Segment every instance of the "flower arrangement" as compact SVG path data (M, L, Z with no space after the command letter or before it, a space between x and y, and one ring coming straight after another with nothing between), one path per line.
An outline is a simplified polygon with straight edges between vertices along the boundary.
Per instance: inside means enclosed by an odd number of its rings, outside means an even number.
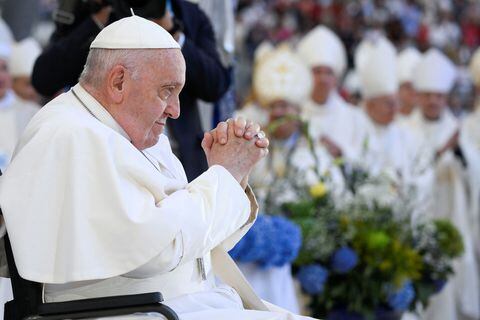
M308 188L308 196L298 201L285 204L284 208L291 219L301 227L303 236L302 248L296 261L297 276L302 288L311 298L310 308L314 317L333 319L384 319L385 313L399 315L407 310L414 310L417 305L425 307L428 303L428 298L439 291L452 272L452 260L463 253L462 239L457 229L448 220L434 220L413 224L400 188L390 179L383 177L369 177L366 173L355 172L356 181L351 183L351 192L341 200L334 198L323 183Z

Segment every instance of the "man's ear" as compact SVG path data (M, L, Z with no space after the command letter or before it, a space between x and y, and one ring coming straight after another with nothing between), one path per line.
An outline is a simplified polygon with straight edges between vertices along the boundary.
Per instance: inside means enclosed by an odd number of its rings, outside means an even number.
M107 90L108 94L115 104L121 103L124 99L126 91L126 79L128 76L125 67L119 65L115 65L110 71L107 76Z

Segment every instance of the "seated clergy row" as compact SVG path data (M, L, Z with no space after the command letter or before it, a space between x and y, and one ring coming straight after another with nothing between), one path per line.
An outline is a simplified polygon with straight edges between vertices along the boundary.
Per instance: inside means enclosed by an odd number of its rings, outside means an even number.
M336 166L335 159L341 157L345 166L360 165L374 175L386 172L395 175L399 182L416 190L416 210L414 218L436 217L449 218L462 232L466 252L455 266L455 275L440 294L434 297L431 305L424 315L425 319L480 319L479 249L478 234L480 219L479 201L480 133L477 119L480 112L476 112L462 125L448 109L448 96L456 80L456 67L444 54L433 48L422 54L413 48L407 48L398 55L394 46L384 37L378 34L373 34L360 43L355 54L355 65L364 100L356 107L345 102L336 89L345 69L346 57L342 42L333 32L320 25L305 36L294 51L284 44L276 48L264 43L257 49L253 77L253 99L237 114L259 122L265 128L275 128L271 135L271 152L256 168L251 181L262 208L274 207L294 196L284 191L277 199L270 196L276 185L306 177L306 183L314 184L317 180L316 175L328 173L332 189L340 192L345 186L341 167ZM279 296L274 287L288 288L292 286L269 280L257 280L252 283L269 299L288 308L296 303L285 300L292 295ZM289 119L303 119L308 123L309 135L313 140L319 161L315 162L298 122L277 120L285 115ZM260 272L249 268L247 276Z

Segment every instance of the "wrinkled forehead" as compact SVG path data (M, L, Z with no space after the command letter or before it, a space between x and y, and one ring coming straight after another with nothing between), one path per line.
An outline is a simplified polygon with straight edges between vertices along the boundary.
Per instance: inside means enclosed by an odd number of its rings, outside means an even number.
M174 75L180 79L184 81L186 69L186 65L185 60L182 53L180 49L158 49L159 53L158 58L155 58L152 62L156 69L160 72L164 74Z

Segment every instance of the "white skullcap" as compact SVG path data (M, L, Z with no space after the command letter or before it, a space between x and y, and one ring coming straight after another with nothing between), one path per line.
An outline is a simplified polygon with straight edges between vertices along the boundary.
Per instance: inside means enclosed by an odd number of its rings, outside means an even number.
M266 55L256 64L253 76L253 87L257 98L263 106L267 106L272 102L279 100L284 100L296 104L302 104L308 97L311 91L312 85L312 76L310 71L298 57L287 47L280 47Z
M426 52L416 66L414 72L413 84L416 90L420 92L434 92L448 94L453 87L457 76L457 69L453 63L440 51L438 49L432 48Z
M105 27L97 36L91 44L89 48L116 49L159 49L180 48L179 44L174 39L167 31L157 24L144 18L137 16L131 16L119 20Z
M18 43L14 44L12 48L12 54L11 58L9 62L10 68L10 72L12 76L31 76L36 58L41 54L41 48L37 41L32 38L27 38Z
M473 81L476 86L480 86L480 48L476 50L472 56L470 63L469 68Z
M366 99L387 95L397 94L398 88L398 84L396 62L396 54L393 45L386 45L390 42L385 38L381 42L377 42L377 45L369 46L368 51L368 56L362 57L363 60L358 71L362 90L362 94Z
M398 54L397 59L398 77L399 85L407 82L413 82L413 72L416 65L420 60L422 55L416 48L410 47L403 50L403 51Z
M358 73L354 70L353 69L348 71L345 77L343 84L343 88L349 92L351 94L356 93L360 93L361 89L361 86L359 77Z
M333 32L325 26L317 26L303 37L303 38L299 43L297 49L300 56L309 67L324 66L332 68L336 76L340 78L344 72L346 67L346 50L340 38Z

